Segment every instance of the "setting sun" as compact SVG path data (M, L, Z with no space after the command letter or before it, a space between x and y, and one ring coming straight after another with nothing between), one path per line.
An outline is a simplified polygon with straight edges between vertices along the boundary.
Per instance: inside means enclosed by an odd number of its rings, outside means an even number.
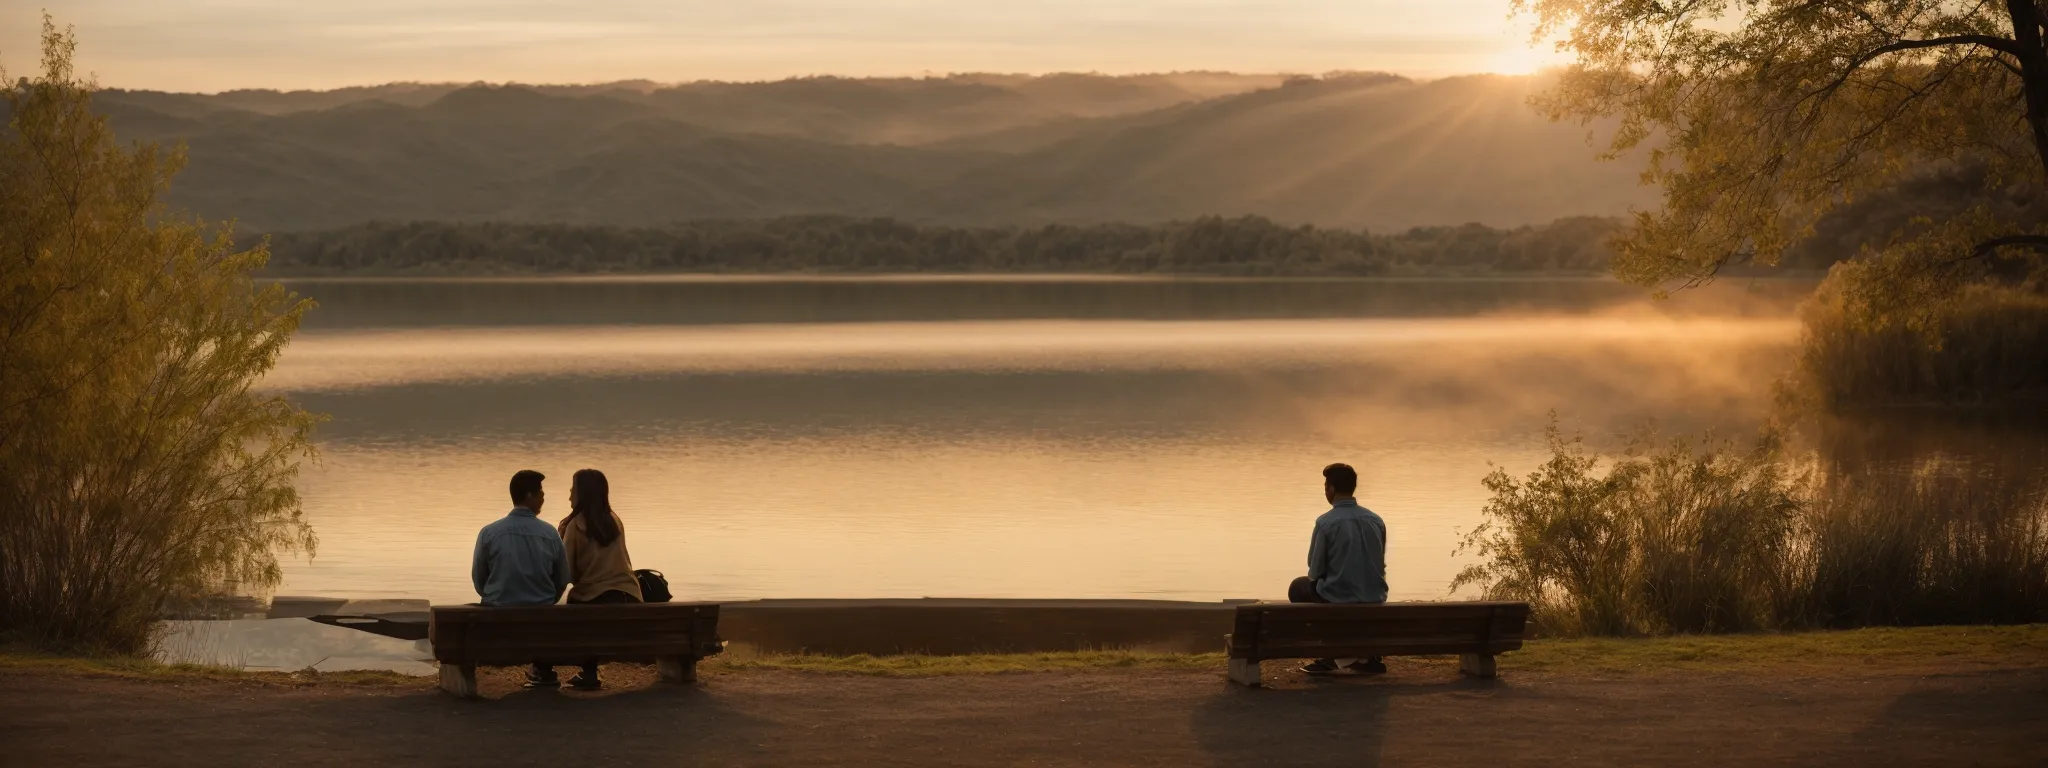
M1568 62L1568 57L1556 51L1550 43L1534 43L1536 44L1517 45L1502 49L1494 56L1486 71L1508 75L1528 75L1547 69L1562 66Z

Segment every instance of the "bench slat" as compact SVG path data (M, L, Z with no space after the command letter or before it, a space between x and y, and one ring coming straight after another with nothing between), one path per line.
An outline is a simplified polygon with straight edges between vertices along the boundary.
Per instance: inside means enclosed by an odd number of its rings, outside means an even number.
M530 606L515 607L453 606L434 606L431 610L432 619L439 621L483 624L545 622L568 620L572 615L577 620L659 620L698 615L717 616L719 603L628 603L623 604Z
M429 636L437 662L470 666L518 664L554 660L572 663L585 659L645 659L671 656L697 658L718 654L722 647L717 634L717 603L645 603L637 604L489 608L478 606L440 606L431 610Z
M1487 618L1437 618L1403 619L1384 617L1349 617L1295 621L1275 621L1268 617L1257 637L1260 644L1285 642L1302 638L1312 639L1333 636L1465 635L1475 639L1485 636L1488 631ZM1493 625L1492 631L1502 634L1520 636L1520 628L1507 619Z
M1423 638L1419 639L1379 642L1335 642L1278 646L1260 646L1254 656L1231 655L1241 658L1255 658L1259 660L1350 657L1389 656L1461 655L1468 653L1497 654L1521 649L1521 642L1482 644L1473 639L1458 640Z
M715 654L717 645L686 637L673 639L590 642L511 641L481 646L457 647L435 647L436 660L456 663L493 664L485 659L510 659L513 663L524 657L538 657L559 658L593 656L643 657L665 655L685 655L702 656Z
M508 638L545 639L567 642L600 642L608 638L620 640L676 636L689 637L714 628L715 624L709 621L690 620L681 622L645 622L627 623L595 621L521 625L509 624L461 626L461 633L445 632L433 638L435 645L461 646L494 644Z
M1406 602L1378 604L1309 604L1265 603L1240 605L1237 609L1239 620L1254 615L1266 621L1340 620L1373 618L1406 620L1413 619L1481 619L1494 616L1526 618L1529 609L1527 603L1497 602L1457 602L1435 603Z
M1255 660L1297 658L1411 655L1468 654L1488 655L1520 649L1530 606L1517 602L1485 601L1479 602L1365 604L1260 604L1239 606L1229 650L1232 658Z

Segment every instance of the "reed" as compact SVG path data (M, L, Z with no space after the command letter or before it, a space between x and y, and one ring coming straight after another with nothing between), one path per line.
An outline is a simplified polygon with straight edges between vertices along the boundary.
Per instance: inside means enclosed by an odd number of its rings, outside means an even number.
M2048 400L2048 295L2015 288L1988 286L1973 286L1926 309L1920 323L1859 321L1831 280L1801 307L1804 329L1798 365L1792 380L1794 391L1826 409L1929 404L1992 404Z
M1806 626L1834 627L2032 622L2048 619L2048 502L2037 478L1932 459L1902 470L1833 473L1811 503L1794 558L1800 602L1790 614Z
M1897 625L2020 623L2048 620L2048 499L2040 477L1933 460L1905 467L1847 469L1787 455L1775 433L1745 445L1725 440L1636 441L1606 466L1577 439L1564 438L1552 424L1550 460L1522 479L1496 469L1484 482L1492 494L1482 526L1468 535L1460 551L1477 550L1482 560L1460 575L1452 589L1476 584L1489 598L1531 601L1546 633L1565 635L1638 635Z

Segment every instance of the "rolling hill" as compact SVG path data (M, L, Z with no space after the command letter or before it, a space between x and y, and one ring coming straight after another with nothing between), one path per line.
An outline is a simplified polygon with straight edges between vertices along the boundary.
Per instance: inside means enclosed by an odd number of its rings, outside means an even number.
M1263 215L1278 220L1384 229L1471 222L1508 227L1578 215L1615 215L1655 201L1652 191L1636 185L1637 164L1594 162L1582 129L1551 123L1526 105L1540 85L1526 78L1468 77L1420 83L1393 78L1350 78L1292 81L1278 88L1218 99L1110 125L978 168L947 187L945 212L968 219L999 211L1028 220L1094 219L1098 211L1117 211L1116 219L1155 221L1206 213Z
M173 204L212 218L237 217L246 228L268 231L327 229L378 220L498 221L647 226L697 219L803 215L888 216L915 222L962 224L1147 222L1255 213L1282 222L1380 229L1472 222L1511 227L1575 215L1616 215L1655 198L1635 183L1633 163L1596 163L1579 127L1548 123L1525 104L1538 83L1526 78L1483 76L1419 82L1388 75L1338 74L1317 78L1196 73L1129 77L980 75L916 79L807 78L766 83L614 84L587 86L473 86L402 84L321 92L241 91L207 95L105 90L96 99L122 138L187 142L191 162L172 191Z

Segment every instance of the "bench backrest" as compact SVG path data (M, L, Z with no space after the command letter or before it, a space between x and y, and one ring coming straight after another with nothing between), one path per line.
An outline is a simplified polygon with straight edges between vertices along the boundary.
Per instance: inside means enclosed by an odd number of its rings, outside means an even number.
M666 656L705 657L717 654L721 648L717 633L718 603L641 603L526 607L439 606L431 609L429 636L437 662L473 665L508 665L553 660L571 664L588 657L619 659L652 659Z
M1469 654L1495 654L1521 648L1530 605L1523 602L1420 602L1375 604L1257 604L1239 606L1229 647L1230 657L1247 659L1336 658L1400 655Z

